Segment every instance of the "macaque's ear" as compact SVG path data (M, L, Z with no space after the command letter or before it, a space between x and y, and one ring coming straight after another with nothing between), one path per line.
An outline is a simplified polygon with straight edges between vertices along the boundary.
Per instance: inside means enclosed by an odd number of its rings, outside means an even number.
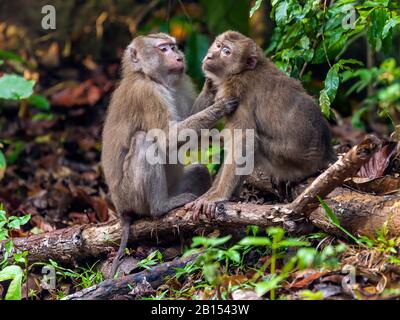
M139 61L137 54L137 50L132 46L128 46L130 47L128 48L131 59L133 63L138 63Z
M257 64L258 60L257 56L253 55L251 55L247 60L247 65L248 69L252 69L251 70L255 68Z

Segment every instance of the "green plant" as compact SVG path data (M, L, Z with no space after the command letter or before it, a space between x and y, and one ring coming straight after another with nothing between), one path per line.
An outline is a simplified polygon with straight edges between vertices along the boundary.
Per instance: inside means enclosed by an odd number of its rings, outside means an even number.
M151 252L146 258L139 261L137 265L138 267L150 270L152 266L157 265L155 264L163 263L163 257L162 253L158 250L154 250L156 251Z
M3 152L2 151L3 145L4 144L0 143L0 179L1 181L4 176L5 172L7 166L6 159Z
M192 249L185 253L186 256L199 251L203 253L196 259L196 266L201 269L204 276L207 282L212 285L216 285L219 283L221 274L221 261L224 262L225 271L227 272L231 262L238 264L241 262L241 254L238 252L239 246L233 246L227 249L220 247L225 244L231 239L231 235L229 235L221 238L211 237L212 238L201 237L194 237L192 241Z
M345 0L329 1L307 0L303 1L289 0L271 0L272 9L270 14L271 18L276 24L267 52L281 69L292 76L305 79L304 75L309 65L317 65L326 64L330 67L324 83L324 87L320 92L320 106L325 115L329 117L331 113L330 106L336 95L342 76L341 72L343 62L342 58L351 44L361 38L366 38L372 51L387 51L392 41L394 33L399 30L400 22L400 3L387 0L371 0L367 1ZM258 0L250 11L250 16L261 6L262 0ZM357 62L355 60L351 60L352 65ZM347 71L352 70L346 66Z
M0 263L0 281L11 280L10 285L6 294L6 300L20 300L21 298L22 283L24 276L24 272L20 266L16 265L8 265L8 260L14 250L14 246L10 236L10 231L20 229L20 227L28 222L30 218L30 215L25 215L21 217L12 216L8 218L2 204L0 204L0 241L4 241L3 259ZM24 265L25 269L27 268L27 257L28 253L27 251L21 252L18 251L13 254L13 259L15 263L20 263Z
M400 68L394 58L388 58L383 61L379 67L373 67L369 69L363 68L357 70L353 72L347 71L343 73L343 81L348 81L354 79L358 79L349 89L346 94L348 96L354 92L360 92L370 85L375 92L367 98L360 106L358 110L352 115L352 125L357 128L365 129L365 126L362 120L362 116L369 110L377 105L379 108L379 116L388 117L394 127L395 125L393 119L396 113L400 108Z
M327 204L323 199L318 196L317 197L327 216L332 224L339 229L344 233L351 239L355 242L360 244L360 240L353 236L353 235L340 225L340 222L338 218L333 211Z
M21 226L26 224L30 219L30 215L25 215L21 217L14 216L8 217L7 216L1 203L0 206L0 241L6 240L4 244L4 248L3 261L0 262L0 269L4 268L8 263L8 259L12 253L14 248L13 244L12 239L9 239L10 233L13 230L18 230ZM26 257L27 253L22 253L18 252L14 254L14 260L20 262Z
M286 278L293 267L296 259L290 258L288 263L284 267L280 274L277 274L276 265L277 259L281 258L281 250L285 250L289 247L299 247L308 246L310 243L294 238L284 238L285 233L283 229L278 227L271 227L267 229L268 237L247 237L238 242L242 246L266 246L271 248L271 259L261 268L260 272L264 273L265 270L268 264L270 265L270 275L261 282L256 284L256 292L261 296L270 290L270 296L271 300L275 300L275 289L278 288L280 282Z
M97 265L99 261L97 261L91 265L86 267L78 267L74 270L60 266L55 260L49 259L49 263L38 262L31 265L30 268L38 266L46 266L54 269L59 280L65 280L70 279L73 283L76 288L80 288L84 289L100 283L104 280L104 278L100 270L97 269ZM57 297L61 299L64 295L63 290L57 290L56 293Z
M21 109L26 108L27 105L30 105L41 111L32 116L33 121L38 121L46 119L51 119L53 116L50 109L50 103L44 96L33 93L35 84L35 80L27 80L20 75L13 73L6 73L0 77L0 104L1 100L18 101ZM11 67L16 64L23 67L14 68L20 70L25 68L25 61L19 56L8 51L0 50L0 67L5 65L4 61L10 61L9 66ZM5 157L2 150L3 144L0 143L0 180L3 178L7 163L11 163L12 159L16 160L16 156L19 154L15 152ZM17 145L13 150L20 150L20 145ZM14 145L14 141L11 141L7 144Z
M15 265L11 265L6 267L0 271L0 281L11 280L11 282L7 291L5 298L7 300L21 300L22 282L22 281L24 274L23 270L19 266Z
M331 223L339 229L344 233L357 244L363 247L372 248L376 249L390 255L387 258L389 263L400 264L400 260L398 257L398 247L400 243L400 237L389 237L389 230L387 225L387 221L383 224L381 228L376 232L376 237L371 239L371 238L366 236L356 237L351 234L351 233L341 226L339 220L331 208L319 197L318 198Z

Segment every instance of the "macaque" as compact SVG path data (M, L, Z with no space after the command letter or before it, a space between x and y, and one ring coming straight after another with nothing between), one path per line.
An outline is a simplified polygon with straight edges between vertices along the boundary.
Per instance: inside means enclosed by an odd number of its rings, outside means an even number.
M121 219L122 233L120 246L111 268L111 276L115 275L128 242L130 225L136 219L146 216L157 218L174 209L194 200L210 187L211 182L208 170L203 165L193 165L185 167L176 161L167 160L167 163L149 162L148 151L154 144L163 145L168 149L171 145L169 131L176 133L171 139L176 139L178 134L188 128L196 131L211 128L218 120L234 111L239 104L235 98L212 99L212 105L205 106L207 93L200 100L194 103L195 94L191 80L185 73L185 61L183 53L178 49L175 38L163 33L136 37L126 49L122 61L122 80L112 96L103 130L102 163L105 179L109 187L111 198ZM155 128L167 133L169 139L165 141L150 137L148 133ZM197 114L192 114L193 110L198 110Z
M213 87L216 92L215 99L231 96L238 97L239 101L239 107L233 114L226 116L225 129L243 129L243 134L237 139L246 141L247 135L244 129L253 129L255 138L253 151L249 152L246 156L254 159L254 165L255 169L264 173L277 183L294 183L311 176L327 166L335 157L331 144L331 138L328 126L312 97L307 94L298 80L288 77L273 64L264 54L261 48L251 39L237 32L227 31L216 38L203 61L202 69L207 79L206 86ZM186 209L192 211L194 218L198 218L201 213L210 218L214 216L217 204L227 200L238 191L246 175L236 175L237 164L233 160L230 164L224 163L210 189L195 201L186 205ZM242 152L243 147L236 141L232 142L226 156L231 157L235 151Z

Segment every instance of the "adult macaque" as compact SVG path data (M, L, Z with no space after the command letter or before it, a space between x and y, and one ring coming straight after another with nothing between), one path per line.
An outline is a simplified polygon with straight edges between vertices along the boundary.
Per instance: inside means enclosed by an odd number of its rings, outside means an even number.
M223 97L234 96L240 98L240 104L235 113L227 116L225 128L230 129L255 129L254 155L251 151L247 156L254 157L255 167L268 175L277 182L296 182L314 174L329 164L335 157L330 141L331 137L328 126L313 98L306 93L300 82L287 76L274 65L270 60L266 58L261 48L251 39L237 32L229 31L218 36L210 48L207 55L203 61L203 70L208 80L208 87L211 83L217 88L215 98L219 99ZM192 211L195 219L203 212L209 217L214 216L217 202L228 200L240 186L245 176L236 174L237 165L234 160L231 164L223 164L211 188L202 196L184 207ZM233 141L226 155L229 159L237 148L241 148L239 141ZM240 139L246 140L246 134L244 130Z
M168 135L170 128L176 134L173 139L183 130L188 129L199 131L213 126L216 121L235 110L239 103L234 99L221 99L196 114L191 115L191 111L203 109L207 99L205 90L197 103L193 106L194 92L192 83L185 73L185 61L182 52L178 49L175 39L166 34L159 33L135 38L125 51L122 63L122 80L113 95L109 106L103 132L102 165L106 181L110 189L111 197L122 222L122 234L120 247L111 269L111 277L115 274L128 242L130 225L134 219L144 216L158 217L197 198L210 187L211 181L207 169L200 165L193 165L185 168L180 164L169 164L177 161L152 164L148 161L146 154L150 146L154 146L155 140L149 140L147 133L153 129L160 129ZM169 139L166 148L170 147Z

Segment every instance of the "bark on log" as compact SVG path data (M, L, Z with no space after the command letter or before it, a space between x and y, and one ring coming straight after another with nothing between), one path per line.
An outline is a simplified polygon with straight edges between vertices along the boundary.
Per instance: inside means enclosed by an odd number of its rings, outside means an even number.
M356 146L323 173L292 203L288 205L262 205L231 203L221 203L218 207L218 214L215 220L211 221L203 218L196 222L190 220L185 211L181 209L175 210L159 220L139 220L132 225L131 230L130 241L140 240L150 238L161 237L167 234L178 234L182 231L193 231L199 228L225 228L229 226L234 227L250 225L257 225L261 227L276 226L281 226L290 232L299 231L305 222L304 215L308 216L317 203L316 195L324 197L360 168L371 156L377 149L379 145L379 139L369 135L360 145ZM108 252L117 247L120 240L120 221L112 221L104 224L80 226L58 230L54 232L36 235L25 238L14 239L14 247L22 251L29 251L29 262L46 261L50 258L57 261L69 263L92 256L98 256ZM348 199L347 202L341 202L341 207L348 208L347 212L351 213L346 219L350 225L353 220L359 222L358 216L352 216L353 212L351 203L352 199ZM318 227L325 228L327 224L317 217L310 220ZM362 203L365 213L373 209L366 203ZM4 241L0 246L0 259L2 259L4 248ZM378 223L373 217L367 216L368 223ZM396 203L400 204L400 200L395 197L392 207L396 209ZM398 220L398 215L394 215L394 221ZM372 224L372 228L382 226ZM355 223L353 230L357 230Z
M359 171L363 164L367 163L374 153L381 147L381 143L379 139L372 135L369 135L358 145L354 147L340 159L331 166L314 180L309 187L308 187L288 206L298 213L301 213L307 216L315 209L319 202L317 200L317 196L323 198L343 183L345 179L354 176Z
M62 300L106 300L115 299L121 296L128 298L133 286L141 285L142 284L145 286L149 285L154 289L158 288L165 281L165 277L174 275L176 273L175 269L184 267L189 263L195 260L198 255L192 255L188 257L178 259L158 265L149 270L144 271L116 279L112 279L106 280L99 284L67 296Z
M354 235L365 235L371 237L376 237L376 231L386 223L389 231L389 236L394 237L400 235L400 195L380 196L375 196L368 194L364 194L342 188L338 188L329 198L325 200L328 205L335 213L339 219L341 226ZM309 218L313 224L317 226L321 229L330 234L342 235L344 234L327 220L323 208L319 207L310 214Z

